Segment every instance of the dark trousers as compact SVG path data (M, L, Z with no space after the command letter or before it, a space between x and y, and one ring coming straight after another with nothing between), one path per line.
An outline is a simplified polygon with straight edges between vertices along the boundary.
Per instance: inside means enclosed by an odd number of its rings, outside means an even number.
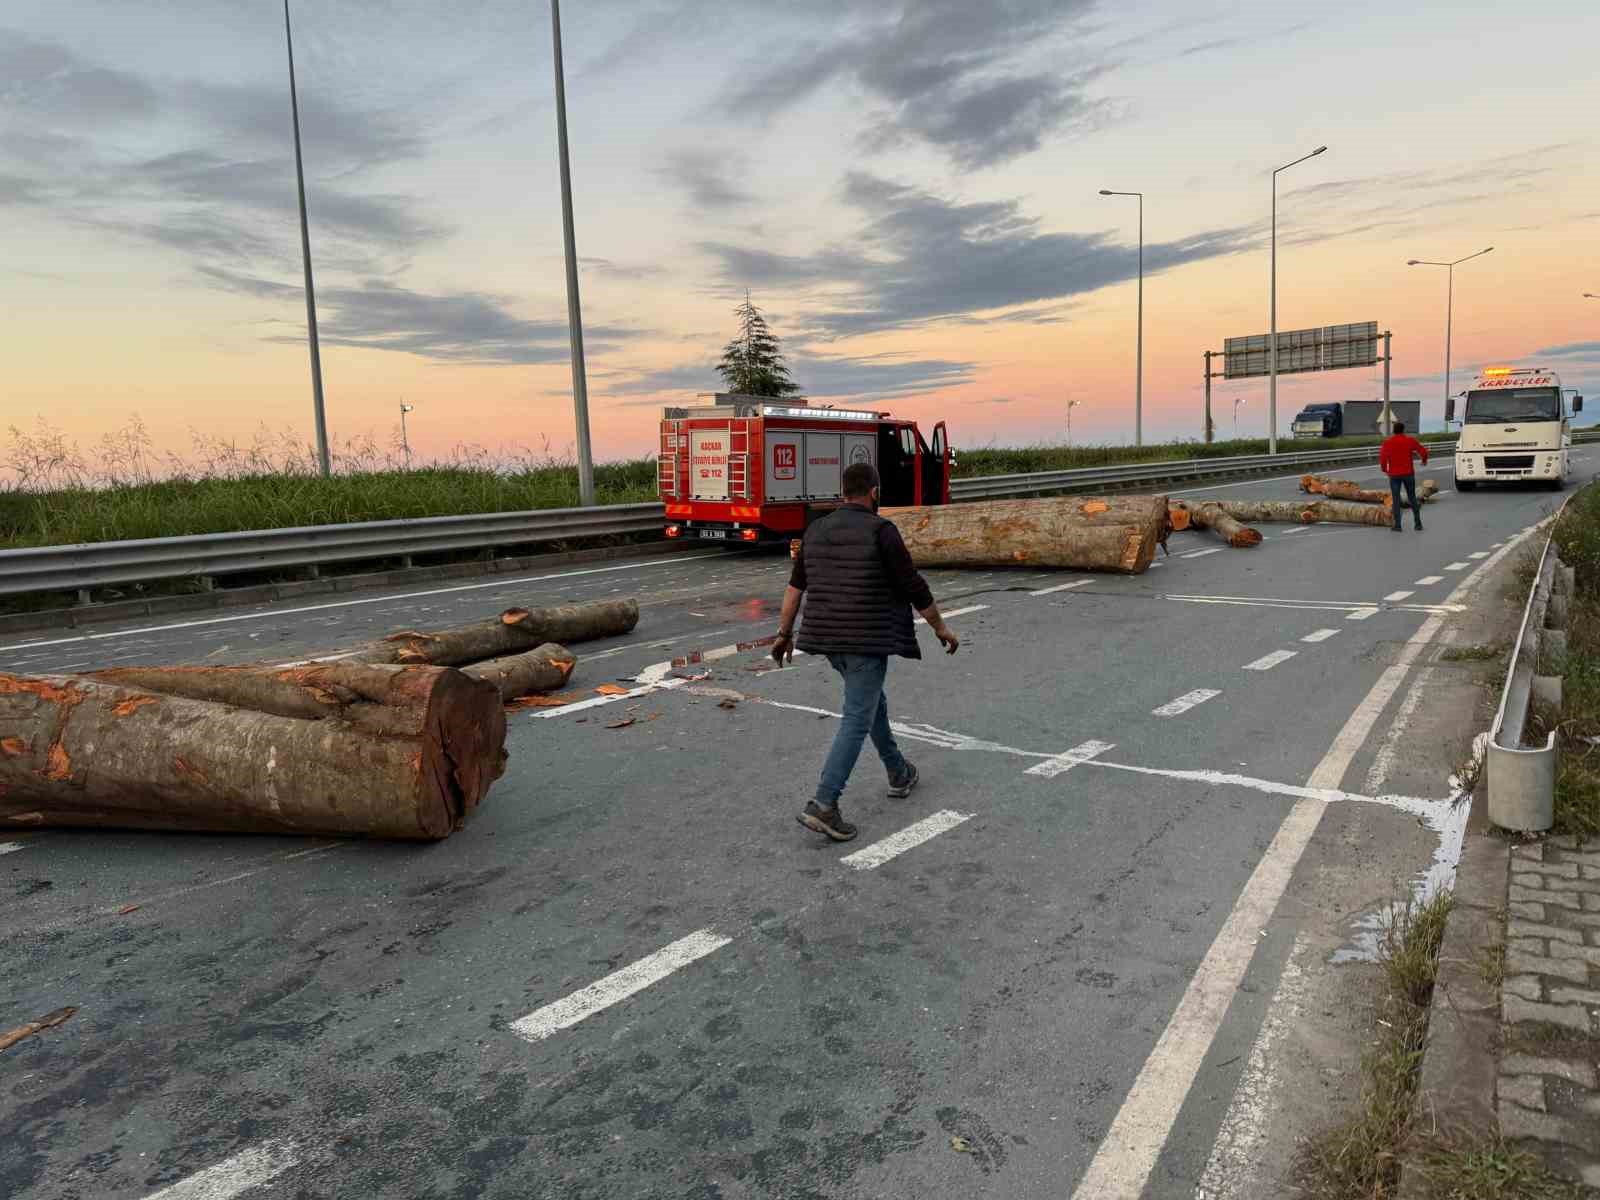
M1389 477L1390 482L1394 528L1398 530L1402 527L1401 497L1403 489L1407 497L1407 501L1414 514L1416 527L1420 529L1422 525L1420 503L1417 497L1415 475L1410 475Z

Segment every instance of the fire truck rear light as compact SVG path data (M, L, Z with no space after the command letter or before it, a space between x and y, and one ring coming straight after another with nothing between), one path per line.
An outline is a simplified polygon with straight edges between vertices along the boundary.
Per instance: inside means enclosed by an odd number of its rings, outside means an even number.
M665 527L665 536L668 538L675 538L680 537L682 531L680 526L675 524L670 524Z
M741 531L741 536L742 540L749 542L757 541L759 537L759 530L747 528Z

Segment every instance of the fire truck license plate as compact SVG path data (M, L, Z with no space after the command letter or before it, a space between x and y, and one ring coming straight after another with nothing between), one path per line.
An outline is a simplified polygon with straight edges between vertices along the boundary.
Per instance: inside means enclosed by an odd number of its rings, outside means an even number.
M727 531L718 529L703 529L698 531L699 537L705 539L726 539L727 535Z

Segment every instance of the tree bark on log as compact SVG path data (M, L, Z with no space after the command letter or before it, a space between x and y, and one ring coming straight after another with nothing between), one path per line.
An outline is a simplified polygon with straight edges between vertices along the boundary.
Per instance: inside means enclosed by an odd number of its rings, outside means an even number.
M880 514L896 523L914 561L925 567L1029 566L1139 574L1148 568L1158 545L1164 545L1169 528L1166 496L1071 497L984 501L965 504L886 509Z
M1391 524L1391 516L1386 510L1357 504L1332 501L1255 501L1225 500L1211 502L1227 514L1245 522L1313 524L1320 522L1328 522L1383 526Z
M310 834L432 840L447 837L482 801L504 766L505 715L495 687L452 670L432 667L375 669L357 663L304 667L302 683L270 668L208 669L149 671L144 677L172 691L137 688L93 677L0 675L0 829L66 825L193 831ZM250 695L280 710L316 704L320 720L193 698L180 692Z
M1349 480L1305 474L1300 481L1301 490L1309 493L1325 495L1333 499L1392 507L1392 493L1387 490L1367 489ZM1417 487L1418 501L1425 503L1434 498L1439 489L1436 480L1423 480Z
M576 664L576 659L568 649L553 643L548 643L524 654L500 657L465 667L462 672L471 677L484 680L496 686L503 702L527 695L554 691L565 686Z
M1259 545L1264 538L1259 531L1249 527L1228 513L1215 502L1203 502L1196 504L1179 500L1170 501L1170 509L1173 516L1173 528L1179 529L1191 526L1211 530L1219 535L1231 546L1238 548L1249 548Z
M538 609L510 609L494 618L432 633L407 630L391 634L346 656L346 661L454 666L531 651L546 643L568 644L629 633L638 622L639 608L636 600L610 600Z

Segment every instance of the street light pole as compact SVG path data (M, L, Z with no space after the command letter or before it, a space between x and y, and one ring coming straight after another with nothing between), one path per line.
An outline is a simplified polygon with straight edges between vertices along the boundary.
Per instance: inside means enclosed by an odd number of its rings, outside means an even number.
M1135 446L1142 446L1142 300L1143 284L1142 253L1143 247L1142 192L1129 192L1101 189L1099 194L1107 196L1130 196L1138 198L1138 280L1136 358Z
M402 442L406 468L409 472L411 465L411 455L407 432L406 415L413 410L413 406L405 403L402 400L399 406L402 435Z
M310 359L313 389L316 444L320 474L326 478L332 473L327 434L308 225L297 96L290 22L289 0L284 0L284 9L297 181L298 204L303 260L304 287L307 315Z
M1439 262L1427 260L1408 260L1407 266L1429 265L1447 268L1447 318L1445 356L1444 395L1447 418L1450 407L1451 352L1453 327L1453 267L1488 253L1495 248L1491 246L1474 253L1449 262Z
M554 59L555 92L563 217L565 259L578 463L580 506L592 506L596 502L590 436L587 390L572 202L559 0L551 0Z
M1274 170L1272 174L1270 298L1270 325L1268 354L1269 370L1269 455L1277 453L1277 340L1276 299L1276 179L1280 172L1325 152L1328 146L1322 145L1308 154Z
M1068 402L1067 407L1067 447L1070 449L1072 445L1072 432L1071 428L1072 414L1072 410L1083 402L1079 400L1073 400Z
M1235 396L1233 403L1233 432L1234 440L1238 441L1238 412L1240 405L1246 403L1246 399Z

